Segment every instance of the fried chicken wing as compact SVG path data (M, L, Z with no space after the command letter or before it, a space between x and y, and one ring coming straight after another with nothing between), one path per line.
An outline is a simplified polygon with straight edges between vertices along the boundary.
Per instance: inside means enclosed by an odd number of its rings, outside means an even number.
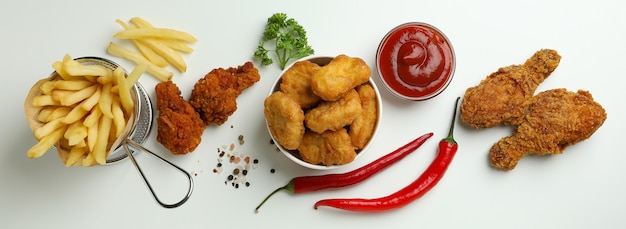
M284 92L292 97L304 109L310 108L320 102L321 98L312 91L311 86L311 76L317 72L321 67L318 65L309 61L300 61L295 63L288 69L284 73L281 77L280 89Z
M214 69L196 82L192 91L190 98L190 103L200 115L205 124L209 125L213 123L220 125L227 121L228 117L234 113L237 109L237 105L236 100L243 90L249 87L261 79L257 69L254 66L252 62L246 62L245 64L236 68L230 68L226 69L220 68Z
M205 126L199 115L191 105L181 96L181 92L177 86L171 81L166 81L158 83L155 88L157 101L156 107L159 113L157 120L157 141L174 154L186 154L193 151L200 143Z
M298 148L300 157L305 161L311 164L328 166L335 165L343 165L352 162L356 157L356 149L352 144L351 139L345 128L334 131L326 131L320 134L312 131L308 131L304 134L302 142Z
M555 50L543 49L538 51L522 65L513 65L501 68L497 71L489 75L476 86L468 88L465 93L461 106L461 113L460 117L462 121L475 128L487 128L502 124L509 125L516 125L521 123L537 87L555 70L559 63L561 58Z
M364 60L357 57L350 57L342 54L335 57L330 63L323 67L312 76L311 81L311 87L314 93L321 97L324 101L335 101L341 98L352 89L368 81L371 74L371 70Z
M532 99L528 114L524 118L522 123L518 126L515 134L504 138L493 145L489 152L492 165L497 168L505 170L513 170L520 159L526 155L533 153L541 155L548 154L561 154L566 147L575 144L588 138L606 121L606 113L602 106L593 100L592 96L589 92L580 90L576 93L561 89L553 89L536 94Z

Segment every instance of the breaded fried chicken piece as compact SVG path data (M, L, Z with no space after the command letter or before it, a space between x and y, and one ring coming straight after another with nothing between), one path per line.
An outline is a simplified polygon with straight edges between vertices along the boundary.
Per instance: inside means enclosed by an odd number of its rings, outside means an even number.
M268 127L272 135L280 145L289 150L293 150L297 149L301 142L305 131L304 120L305 118L304 113L300 106L292 97L285 93L280 91L278 91L273 93L264 100L264 115L266 119Z
M156 106L159 113L157 120L157 126L158 130L157 141L159 142L173 154L186 154L193 151L200 143L205 126L198 114L190 104L181 96L181 92L177 86L171 81L165 81L158 84L155 87L157 102Z
M305 161L311 164L318 165L332 166L333 165L343 165L352 162L356 157L356 149L352 144L351 139L345 128L334 131L326 131L322 133L318 133L311 131L306 131L303 137L302 142L298 148L299 156Z
M351 124L356 118L362 114L362 107L359 94L355 89L351 89L347 94L338 100L330 102L326 101L321 102L318 106L305 112L305 126L318 133L321 133L327 130L337 130Z
M538 51L522 65L513 65L501 68L497 71L489 75L476 86L468 88L465 93L461 106L461 113L460 117L462 121L475 128L487 128L502 124L509 125L516 125L520 123L530 104L530 100L534 94L538 86L553 72L560 62L561 57L555 50L543 49Z
M246 62L245 64L236 68L230 68L226 69L220 68L214 69L202 78L197 81L190 97L190 103L200 115L205 124L209 125L213 123L220 125L227 121L228 117L234 113L237 109L237 105L236 100L243 90L251 86L261 79L257 69L254 66L252 62Z
M524 118L523 122L518 126L515 135L503 138L492 146L489 153L492 165L497 168L505 170L513 170L520 159L526 155L534 153L539 155L552 154L561 154L566 147L587 139L606 121L606 113L602 106L593 100L592 96L589 92L580 90L576 93L561 89L553 89L540 93L533 97L529 112Z

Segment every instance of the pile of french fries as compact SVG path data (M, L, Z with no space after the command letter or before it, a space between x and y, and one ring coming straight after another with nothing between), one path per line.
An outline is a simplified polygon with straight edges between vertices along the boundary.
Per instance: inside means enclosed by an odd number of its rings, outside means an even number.
M69 155L65 163L66 167L75 165L90 166L100 164L105 164L111 145L120 135L124 134L129 121L134 112L135 104L131 90L140 77L147 69L148 65L137 65L126 77L126 72L120 67L113 70L105 66L99 65L85 65L73 59L69 55L65 55L62 61L53 62L53 67L57 75L41 84L39 88L39 94L33 97L32 106L41 109L36 118L42 125L32 131L38 143L27 151L28 158L37 158L43 156L52 146L59 144L60 150L69 148Z
M107 50L109 54L129 60L137 64L148 65L147 72L151 74L161 81L166 81L172 78L173 73L165 68L170 64L179 71L184 73L187 69L187 65L181 53L189 53L193 52L193 48L188 45L197 41L197 38L190 34L182 31L166 28L157 28L147 21L139 17L134 17L130 19L130 24L127 24L117 18L116 22L123 27L123 31L119 32L113 36L114 38L131 40L137 51L126 48L113 42L110 42Z

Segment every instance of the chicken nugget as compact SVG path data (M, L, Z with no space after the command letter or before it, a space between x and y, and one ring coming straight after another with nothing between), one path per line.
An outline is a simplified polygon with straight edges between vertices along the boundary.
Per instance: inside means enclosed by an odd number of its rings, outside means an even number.
M312 91L311 86L311 76L322 68L318 65L309 61L300 61L293 64L293 66L287 69L281 77L280 90L292 97L304 109L311 107L321 101L321 98Z
M304 122L304 112L296 102L288 95L278 90L264 100L264 114L271 134L278 143L286 149L291 150L297 149L301 142L305 131Z
M373 135L374 130L377 119L378 114L377 107L377 100L375 91L371 85L367 84L364 84L357 87L357 91L359 95L361 102L362 111L360 115L356 117L356 118L350 126L349 130L349 134L352 140L353 145L358 149L362 149L369 141Z
M362 112L361 103L358 92L354 89L351 89L348 94L336 101L331 102L325 101L321 102L318 106L307 111L305 115L305 119L306 127L318 133L321 133L327 130L338 130L352 123Z
M336 131L326 131L320 134L312 131L306 131L302 142L298 148L300 156L304 161L312 164L329 166L346 164L351 162L357 157L356 149L353 145L350 137L345 128L342 128Z
M312 75L311 82L311 87L314 93L321 97L324 101L335 101L341 98L352 89L368 81L371 74L371 70L364 60L355 57L351 57L341 54L336 57L328 64Z

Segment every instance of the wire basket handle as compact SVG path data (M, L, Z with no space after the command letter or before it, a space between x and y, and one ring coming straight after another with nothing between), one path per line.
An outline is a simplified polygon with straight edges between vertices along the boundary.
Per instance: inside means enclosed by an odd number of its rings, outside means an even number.
M192 176L187 171L156 154L131 139L126 139L122 144L128 156L131 160L144 181L149 190L156 201L160 205L165 208L175 208L180 206L186 202L189 198L193 190L194 185ZM139 165L136 161L128 146L128 145L132 146L132 147L148 153L175 168L185 175L188 179L189 183L188 191L184 198L178 202L172 204L168 204L164 203L159 199Z

